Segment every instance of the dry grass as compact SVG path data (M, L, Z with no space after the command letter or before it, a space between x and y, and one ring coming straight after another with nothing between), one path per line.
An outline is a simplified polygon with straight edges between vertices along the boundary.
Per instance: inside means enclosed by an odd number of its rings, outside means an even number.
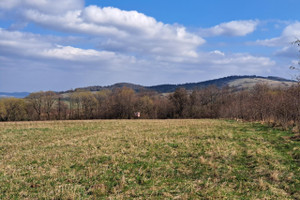
M272 88L276 89L277 88L287 88L297 84L296 82L282 81L278 81L265 79L259 78L242 78L244 79L240 79L230 82L229 85L231 87L236 87L240 89L250 89L254 87L255 85L260 84L265 84Z
M287 139L292 134L271 129L261 125L218 120L97 120L95 121L71 121L0 123L0 199L299 199L299 142Z

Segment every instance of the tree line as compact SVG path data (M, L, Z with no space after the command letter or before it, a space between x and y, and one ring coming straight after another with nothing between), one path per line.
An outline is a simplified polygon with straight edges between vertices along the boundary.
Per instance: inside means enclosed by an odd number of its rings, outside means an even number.
M204 89L196 89L192 91L188 91L183 88L179 88L173 93L164 95L149 91L144 91L137 93L133 90L125 87L112 90L102 90L97 92L83 91L72 92L68 96L50 91L32 93L27 97L23 99L11 98L6 98L0 99L0 121L67 120L92 119L131 119L136 118L135 113L140 111L142 119L168 119L191 118L215 118L238 119L249 121L262 121L272 125L287 128L293 127L299 130L300 124L300 86L296 85L289 88L281 89L273 89L266 85L258 84L250 90L236 91L229 87L225 87L220 89L215 86L210 86Z

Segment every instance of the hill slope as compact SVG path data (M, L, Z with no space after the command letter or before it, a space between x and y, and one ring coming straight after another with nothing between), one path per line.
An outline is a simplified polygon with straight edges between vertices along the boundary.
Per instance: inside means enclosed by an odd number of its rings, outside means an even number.
M267 84L272 87L289 87L297 82L291 80L285 79L278 77L270 77L272 76L266 77L258 76L252 75L254 76L232 76L211 80L200 82L195 83L175 84L166 84L151 86L143 86L135 84L129 83L118 83L113 85L107 86L94 86L79 88L75 89L75 91L82 91L80 90L89 91L98 91L106 89L112 90L118 88L127 87L132 89L138 92L146 90L150 90L155 91L159 93L168 93L173 92L180 87L189 90L205 88L209 86L214 85L220 88L227 86L235 88L237 90L249 89L258 83L262 83ZM61 93L68 93L73 91L67 91Z
M75 91L93 91L91 92L100 91L105 89L112 90L124 87L131 88L137 92L146 91L154 91L160 93L167 93L174 92L178 87L184 88L188 90L199 89L205 88L209 86L214 85L220 88L227 86L232 87L236 90L250 89L258 83L263 83L275 88L279 87L283 88L291 86L296 83L295 81L282 78L278 77L271 77L273 76L266 77L251 75L253 76L232 76L195 83L175 84L164 84L152 86L144 86L136 84L128 83L117 83L113 85L105 86L92 86L77 88L74 90L63 91L58 93L62 94L66 94L71 93ZM0 98L13 97L19 98L23 98L31 94L27 92L22 92L8 93L0 92Z

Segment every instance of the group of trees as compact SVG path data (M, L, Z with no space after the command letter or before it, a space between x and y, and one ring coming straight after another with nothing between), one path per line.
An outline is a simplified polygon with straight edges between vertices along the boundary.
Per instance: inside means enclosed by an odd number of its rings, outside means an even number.
M228 87L220 89L214 86L199 90L188 91L182 88L177 89L175 92L167 95L158 94L153 92L147 91L137 93L133 90L129 88L118 88L114 90L104 90L93 93L89 91L76 91L67 96L61 95L51 91L31 93L29 96L23 99L9 98L4 98L0 100L0 121L42 120L92 119L130 119L135 118L134 112L141 112L141 118L152 119L181 118L223 118L240 119L250 121L262 121L287 128L292 127L300 127L300 86L296 85L286 89L272 89L266 85L257 84L252 90L234 91Z
M219 89L213 86L200 90L195 90L190 94L183 89L179 89L169 96L170 104L172 113L171 114L172 118L216 118L239 119L247 121L261 121L274 126L279 126L287 129L293 127L299 130L300 126L300 86L296 85L286 89L273 89L263 84L258 84L250 90L246 90L237 92L233 92L230 87Z

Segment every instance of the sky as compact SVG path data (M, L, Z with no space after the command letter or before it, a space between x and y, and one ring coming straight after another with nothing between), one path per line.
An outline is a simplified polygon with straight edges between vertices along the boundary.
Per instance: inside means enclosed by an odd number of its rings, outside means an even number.
M154 0L148 1L136 0L0 0L0 92L62 91L81 87L98 85L105 86L120 82L128 82L148 86L169 83L175 84L190 82L198 82L233 75L245 75L276 76L291 79L295 78L295 72L288 67L298 65L299 55L298 48L291 43L300 38L300 27L299 0L212 0L208 1L196 0L176 1L172 0Z

